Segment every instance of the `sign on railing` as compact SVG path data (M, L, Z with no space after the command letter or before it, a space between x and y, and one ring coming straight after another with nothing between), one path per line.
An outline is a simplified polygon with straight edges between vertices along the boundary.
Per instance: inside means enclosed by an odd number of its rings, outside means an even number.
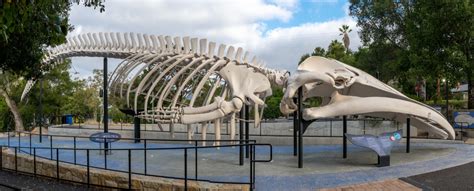
M462 128L474 128L474 111L460 112L457 111L453 113L454 119L454 127L457 128L461 128L462 125Z
M89 138L92 142L101 143L108 143L115 142L121 139L121 135L117 133L109 132L106 133L102 132L98 132L100 133L95 133L90 136Z

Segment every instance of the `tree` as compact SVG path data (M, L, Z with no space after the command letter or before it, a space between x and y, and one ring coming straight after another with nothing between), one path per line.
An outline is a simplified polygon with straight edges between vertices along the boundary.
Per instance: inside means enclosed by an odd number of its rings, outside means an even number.
M21 77L32 78L39 78L42 74L51 65L43 65L42 61L45 47L54 46L63 43L68 32L74 28L69 23L68 19L70 8L74 2L78 4L82 1L76 0L71 1L57 0L27 1L6 1L0 0L0 50L0 69L3 79L0 83L0 93L6 102L14 117L15 126L16 130L24 130L22 120L18 106L18 102L13 99L11 88L24 79ZM94 7L100 7L100 12L104 11L104 7L101 0L88 0L83 1L85 6Z
M342 25L341 29L340 27L339 29L340 33L341 31L340 36L343 36L342 40L343 40L344 45L346 49L346 51L349 50L350 40L348 34L349 33L353 30L348 28L350 27L347 25Z
M453 80L467 80L469 88L469 108L474 108L473 65L472 56L473 16L473 5L469 0L453 1L371 1L351 0L350 15L357 18L357 24L361 29L359 34L365 46L376 47L384 46L393 52L385 52L390 54L394 53L397 61L393 62L396 73L399 83L407 87L419 77L423 77L427 82L436 83L441 78L446 78ZM380 60L380 62L388 62L391 60Z
M473 16L474 5L468 1L436 1L432 2L420 1L415 1L412 5L412 10L406 17L406 38L410 46L409 53L414 67L423 72L427 71L431 71L429 74L439 78L446 78L450 84L447 85L454 85L454 81L464 81L468 83L469 95L468 108L474 109L474 65L472 57L472 52L474 44L472 38L474 35L474 14Z
M337 60L341 60L346 54L345 48L343 44L337 40L333 40L328 47L328 50L326 54L327 57L332 58Z
M316 47L311 55L312 56L325 56L326 54L326 53L325 49L320 47Z
M309 54L305 54L301 56L299 61L298 64L299 65L305 60L311 56Z
M263 114L263 118L266 119L273 119L277 118L281 116L281 113L279 108L281 100L283 96L283 92L282 88L277 87L273 87L275 88L272 88L273 95L265 99L265 108Z
M19 111L19 109L14 99L14 98L19 96L14 96L14 94L15 90L20 89L17 87L21 85L24 80L20 78L13 74L7 73L3 73L0 78L1 78L0 87L0 93L3 98L3 99L10 110L13 116L13 119L15 123L15 130L18 131L23 131L24 129L23 121Z

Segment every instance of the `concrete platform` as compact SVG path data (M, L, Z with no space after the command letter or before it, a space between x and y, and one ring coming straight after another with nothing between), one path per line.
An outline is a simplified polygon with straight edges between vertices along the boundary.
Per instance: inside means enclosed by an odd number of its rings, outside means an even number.
M304 169L297 168L297 157L293 156L293 146L274 146L274 160L270 163L257 163L256 176L256 184L257 190L310 190L371 182L410 176L438 170L464 164L474 160L474 146L452 141L440 141L428 143L419 140L412 144L411 153L405 153L405 145L400 145L394 148L391 160L392 166L379 168L374 165L377 161L376 154L369 150L351 145L348 149L348 159L342 159L342 145L305 145L304 152ZM249 168L247 159L244 166L238 166L238 147L233 148L209 149L200 149L198 153L198 178L222 181L248 181ZM182 177L184 176L184 155L183 150L153 151L148 150L146 155L147 159L147 173L156 175ZM119 170L128 170L126 151L114 151L112 155L107 155L107 168ZM138 173L144 173L144 159L145 155L143 151L132 151L132 171ZM54 138L52 147L69 148L73 147L71 138ZM98 167L104 167L104 155L98 152L91 152L91 165ZM137 144L123 141L114 143L111 148L143 148L143 143ZM188 156L188 176L195 177L194 151L189 151ZM99 144L91 142L87 139L77 139L77 148L98 148ZM185 143L178 144L148 143L148 148L162 148L189 145ZM73 162L73 151L64 151L59 153L59 160ZM49 147L49 140L45 137L42 143L38 143L38 136L32 136L32 146ZM268 154L268 149L260 147L257 151L257 158L266 158ZM85 152L77 152L77 163L86 164ZM50 150L37 150L38 155L50 158ZM29 146L29 136L21 137L21 146ZM18 145L18 137L10 139L10 145ZM7 138L0 138L0 144L7 144ZM22 152L30 152L27 148ZM57 158L54 151L53 158Z

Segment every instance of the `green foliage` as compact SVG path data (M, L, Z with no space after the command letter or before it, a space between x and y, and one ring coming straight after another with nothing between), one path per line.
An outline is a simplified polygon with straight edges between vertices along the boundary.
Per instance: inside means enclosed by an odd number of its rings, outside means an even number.
M40 117L40 101L44 117L50 121L61 115L68 114L78 115L87 118L91 118L98 112L100 101L98 97L98 90L93 81L85 80L74 80L70 78L69 70L71 61L67 60L64 62L56 65L51 71L47 73L38 81L34 88L23 102L19 101L26 82L23 78L18 78L16 75L10 74L13 79L18 79L14 83L10 83L8 87L10 90L10 97L19 105L19 110L23 120L26 129L30 128L38 122ZM0 126L4 131L8 125L13 126L11 114L3 99L0 99ZM42 93L41 97L41 88L43 85Z
M342 43L337 40L333 40L329 45L327 51L324 48L320 47L316 47L311 54L305 54L301 56L299 63L300 64L306 59L311 56L320 56L325 57L332 58L351 65L355 63L356 61L353 54L350 50L346 51L346 49Z
M272 88L272 96L268 97L265 102L266 106L263 113L263 118L266 119L273 119L277 118L281 116L281 113L279 108L280 102L283 96L283 92L282 88L281 88L276 87Z
M367 50L359 51L358 59L364 59L358 64L361 68L365 67L369 68L369 73L376 69L384 80L396 79L405 94L413 92L414 81L425 78L428 87L433 87L441 77L453 81L467 82L471 90L469 92L470 108L474 108L474 91L472 91L474 82L474 64L472 58L474 27L473 5L470 0L448 1L379 1L351 0L350 15L356 17L358 25L361 29L359 34ZM379 65L375 66L368 63L375 63Z
M298 66L299 65L305 60L311 56L309 54L305 54L300 57L300 61L298 62Z
M23 1L1 0L0 9L0 51L0 69L18 74L27 75L27 77L36 77L40 75L42 70L47 69L41 63L44 47L57 45L63 43L68 32L73 29L68 20L70 8L73 2L79 3L81 1L53 0L29 1ZM102 1L98 0L83 1L85 6L99 7L103 11Z

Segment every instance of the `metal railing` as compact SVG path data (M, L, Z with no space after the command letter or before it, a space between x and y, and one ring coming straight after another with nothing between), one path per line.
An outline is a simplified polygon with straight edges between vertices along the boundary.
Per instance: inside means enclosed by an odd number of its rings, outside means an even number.
M315 122L315 123L322 122L326 122L327 126L323 129L329 129L327 133L316 134L314 133L305 133L302 137L343 137L342 129L342 119L336 118L330 118L326 119L322 119ZM393 124L392 127L387 127L397 131L401 128L405 128L399 122L391 120L386 120L374 118L370 118L360 119L352 118L346 120L349 122L361 122L361 134L365 134L370 133L369 127L370 128L375 125L369 123L391 122ZM289 132L285 134L265 133L261 131L267 123L273 123L270 121L262 121L258 132L253 131L249 132L249 136L259 137L293 137L293 133ZM141 131L146 132L170 132L169 129L163 131L156 129L152 129L148 128L146 123L141 123L142 127ZM125 128L123 124L120 124L120 126L109 126L109 130L134 131L133 127ZM223 130L221 135L230 135L229 125L224 125L225 132ZM411 135L411 137L415 138L426 139L436 139L432 137L426 136ZM292 126L292 120L291 118L287 120L277 120L285 123L289 123L290 126ZM178 134L184 134L189 133L185 131L175 130L174 129L173 133ZM98 130L101 128L96 128L92 126L87 127L82 127L85 129ZM194 134L198 135L202 134L197 126ZM74 128L74 125L70 126L66 125L67 126L59 126L62 128ZM213 135L216 133L207 131L207 135ZM341 124L335 125L339 121ZM154 125L156 124L147 124L149 125ZM462 128L460 130L464 132ZM349 130L353 128L349 128Z
M38 135L26 132L18 132L18 146L12 146L9 135L7 145L0 145L0 169L5 169L3 165L3 147L14 149L15 157L15 168L6 170L13 170L18 173L18 163L17 165L18 152L24 153L33 157L34 173L24 172L32 174L36 176L39 175L36 170L36 158L41 158L51 160L56 162L56 177L53 178L90 185L103 187L103 185L95 185L91 183L90 176L90 170L91 168L124 173L128 174L128 189L132 189L132 175L141 175L177 179L184 180L185 184L185 190L187 190L189 180L196 181L204 181L213 183L236 184L248 184L252 191L255 187L255 165L259 162L268 162L272 161L273 152L273 148L271 144L263 144L257 143L253 140L249 140L249 142L241 141L240 144L234 144L235 140L191 140L194 144L189 146L179 146L160 148L151 148L147 147L147 142L189 142L190 140L152 139L142 139L144 147L140 148L78 148L77 139L81 138L85 138L89 139L89 137L77 136L69 136L43 135L49 137L49 147L36 147L32 145L32 135ZM198 173L199 165L198 158L200 150L214 148L241 147L249 146L250 150L249 169L249 173L248 182L226 181L220 181L203 178L199 178ZM147 153L152 151L170 151L183 152L183 175L182 177L151 174L147 172ZM62 178L59 169L60 163L82 166L87 167L87 180L84 182L79 182ZM126 152L128 156L128 170L123 170L107 167L107 156L106 152ZM136 172L131 169L133 155L133 151L140 151L144 153L143 162L144 165L143 172ZM53 146L53 137L73 138L73 148L61 148ZM100 152L104 152L103 159L103 167L90 165L90 155L91 151ZM265 160L256 160L256 147L268 147L269 151L269 157ZM190 177L188 173L189 169L188 154L194 151L194 177ZM63 160L60 159L60 154L67 151L73 151L73 161ZM213 146L198 146L199 142L215 142L230 142L230 144ZM28 134L29 146L21 146L21 133ZM78 162L78 152L86 152L85 157L86 163L82 164ZM49 150L50 155L49 157L36 153L42 150ZM123 138L123 140L136 140L132 138Z

